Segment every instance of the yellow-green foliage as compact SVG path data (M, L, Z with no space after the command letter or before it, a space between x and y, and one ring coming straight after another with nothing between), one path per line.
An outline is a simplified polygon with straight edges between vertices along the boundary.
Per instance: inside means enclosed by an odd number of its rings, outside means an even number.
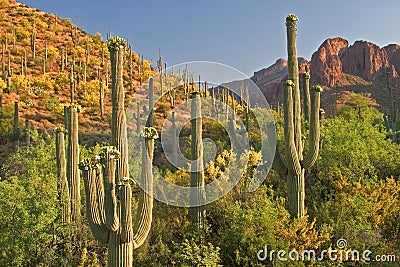
M39 76L36 76L32 78L31 79L32 83L32 87L36 88L36 89L45 91L49 92L53 91L55 82L53 78L52 80L49 76L43 75Z
M59 72L56 77L55 79L54 88L55 92L59 92L68 89L70 85L70 80L68 74L63 72Z
M13 76L12 77L12 82L15 87L16 88L18 89L18 93L21 93L25 94L29 93L29 90L32 84L32 80L25 76L19 75L15 75Z
M7 85L6 84L2 78L0 78L0 94L3 93L3 89L6 88Z
M99 88L100 84L98 79L89 81L86 82L82 81L78 83L77 88L78 93L80 101L83 107L84 106L90 106L92 107L98 105L98 100L100 96L99 93Z

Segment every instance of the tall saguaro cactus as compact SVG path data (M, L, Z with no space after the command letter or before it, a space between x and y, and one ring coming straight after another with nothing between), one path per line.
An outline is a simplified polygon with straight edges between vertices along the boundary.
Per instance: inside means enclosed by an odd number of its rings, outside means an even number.
M129 177L128 170L128 152L127 129L124 102L125 94L124 96L123 79L123 61L126 44L125 40L116 37L109 40L108 44L108 48L110 52L112 87L112 122L111 126L112 138L112 145L116 147L121 154L121 158L117 164L117 177Z
M190 196L190 201L189 220L200 228L204 225L205 209L204 205L201 204L205 202L205 193L204 189L205 183L204 179L203 162L203 153L202 130L201 105L201 95L200 91L195 91L191 93L192 102L191 100L191 133L192 137L191 144L191 162L192 160L190 179L190 186L195 189Z
M82 170L85 183L85 190L87 202L86 207L89 225L95 238L108 244L108 267L132 267L133 257L133 250L141 246L145 241L150 231L152 219L153 199L152 194L153 186L152 163L154 147L154 139L158 137L157 131L151 127L145 127L142 134L144 141L142 153L142 170L140 180L141 189L139 195L139 201L134 224L132 220L131 207L132 197L128 166L128 154L126 120L124 110L124 89L122 83L122 69L124 49L126 44L122 38L114 37L108 41L112 65L112 140L113 146L103 147L99 155L81 162L80 166Z
M285 158L286 162L283 161L277 149L273 166L280 174L287 176L288 190L288 205L289 211L292 217L301 217L305 215L305 171L313 166L316 161L319 152L320 132L319 112L320 110L320 94L323 89L319 86L314 86L309 90L311 91L309 131L309 139L307 152L304 154L303 148L301 126L301 108L296 47L296 27L298 19L295 15L291 14L286 18L288 49L289 80L284 85L284 130Z
M393 94L393 90L390 84L390 72L388 72L387 75L387 87L389 91L390 109L390 114L388 115L384 115L384 119L386 127L388 132L391 132L392 136L392 141L396 143L398 143L397 124L396 126L397 117L397 113L396 102L394 101Z
M72 103L66 108L67 114L67 127L68 135L67 158L67 176L70 196L71 204L71 222L78 223L80 220L80 209L81 205L80 186L80 176L78 162L79 164L79 155L78 132L78 112L80 112L80 107L77 105Z
M59 182L58 185L58 190L59 198L61 209L61 220L63 224L70 224L70 213L71 209L70 202L69 188L68 183L66 171L66 158L65 147L64 142L67 131L65 128L62 127L54 129L56 136L56 159Z

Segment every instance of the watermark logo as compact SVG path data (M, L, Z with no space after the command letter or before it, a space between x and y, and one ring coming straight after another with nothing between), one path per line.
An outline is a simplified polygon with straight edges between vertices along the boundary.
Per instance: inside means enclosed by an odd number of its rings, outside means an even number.
M186 138L192 120L197 117L223 128L230 140L222 140L225 144L229 143L231 155L239 156L241 163L249 161L250 138L250 134L259 133L259 141L262 158L249 184L248 191L255 191L263 182L272 165L275 152L276 131L270 108L264 95L251 79L239 71L231 67L220 63L199 61L184 63L170 67L154 75L152 81L144 84L134 94L128 107L126 115L129 129L129 143L134 145L140 143L139 136L134 132L140 132L149 119L154 121L161 138L157 148L175 169L191 173L195 165L198 172L205 169L211 161L215 160L219 152L217 142L211 138L203 138L202 164L189 158L176 141L186 128ZM154 188L150 194L159 201L173 206L186 207L202 206L217 200L234 188L246 170L246 164L240 164L231 158L219 178L202 186L194 187L188 187L175 184L167 179L165 173L153 167ZM134 166L134 157L141 154L137 145L135 149L130 149L130 172L137 183L144 190L148 189L136 177L140 177L139 168ZM194 99L189 95L192 90L201 92L201 110L194 115L191 109ZM251 133L246 129L246 120L243 109L248 110L251 115L252 124ZM203 131L207 130L209 136L218 136L218 131L214 132L216 127L203 127ZM190 197L200 190L204 193L204 197L198 198L194 203ZM252 112L255 108L263 112ZM136 160L136 164L140 164L140 160Z
M353 250L349 248L346 239L337 239L336 245L337 249L333 249L323 250L319 252L313 249L309 250L298 251L294 249L289 251L281 249L282 250L274 250L268 249L267 245L262 249L257 252L257 259L260 261L267 261L271 262L276 261L280 261L284 262L289 261L327 261L350 262L356 262L361 260L367 262L396 262L396 255L392 254L380 255L374 255L371 250L358 251L360 250Z

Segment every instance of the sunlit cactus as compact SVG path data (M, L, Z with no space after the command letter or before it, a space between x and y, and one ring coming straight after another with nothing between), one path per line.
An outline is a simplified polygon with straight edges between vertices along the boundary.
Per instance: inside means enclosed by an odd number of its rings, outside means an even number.
M298 19L295 15L291 14L286 19L287 34L288 62L289 79L284 85L284 100L283 104L284 114L284 125L285 161L281 158L278 148L276 152L273 167L282 175L287 176L288 190L288 209L292 217L303 217L305 213L305 171L310 168L315 164L319 152L320 142L320 94L323 89L319 86L312 86L311 90L308 150L304 155L301 125L301 106L299 85L298 68L296 49L296 27Z
M80 174L78 165L79 161L79 155L78 130L78 114L81 110L80 106L75 104L71 104L66 108L67 116L67 128L68 134L67 157L67 172L68 185L70 193L71 207L71 222L76 223L80 221L81 214L80 213L81 204L80 187Z
M108 47L110 51L112 76L112 146L103 147L100 154L84 160L80 164L85 183L85 192L87 201L86 208L89 225L95 238L100 241L108 244L108 266L131 267L133 262L133 250L141 246L145 241L150 231L152 220L153 199L152 195L153 185L152 163L154 148L154 139L158 138L158 133L154 127L145 127L142 132L143 147L142 152L142 171L138 181L141 186L135 220L132 223L132 214L131 207L132 199L131 184L132 180L129 175L126 119L124 111L124 89L122 83L122 64L126 42L122 38L115 37L108 40Z
M58 128L54 128L54 132L56 136L56 159L58 178L59 179L58 184L58 195L60 203L61 209L61 222L64 224L70 224L70 214L71 210L70 201L69 189L66 171L66 165L65 140L65 134L67 134L67 130L62 127Z
M201 106L201 94L198 90L191 93L191 134L192 138L191 143L191 159L192 161L190 177L190 186L195 189L190 196L190 205L189 216L190 222L196 225L200 228L204 225L205 211L204 202L205 204L205 193L204 189L205 183L204 179L203 162L203 152L202 129Z
M383 115L384 120L387 131L391 134L392 141L396 143L400 142L399 141L398 139L397 126L397 122L396 124L397 118L397 113L396 102L394 101L393 94L393 90L390 84L390 72L388 72L387 75L387 86L389 93L390 107L390 111L389 115Z

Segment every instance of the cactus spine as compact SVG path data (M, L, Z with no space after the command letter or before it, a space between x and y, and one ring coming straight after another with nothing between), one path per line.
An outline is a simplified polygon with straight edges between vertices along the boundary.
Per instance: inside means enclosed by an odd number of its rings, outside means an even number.
M284 85L284 132L285 154L286 164L279 155L279 150L277 149L273 166L282 175L287 176L288 190L288 204L289 212L292 217L302 217L306 214L304 205L305 199L305 170L313 166L317 158L319 150L320 134L319 112L320 108L320 93L323 89L319 86L313 86L311 89L310 128L308 148L307 152L303 157L303 149L301 127L301 108L297 59L296 50L296 27L298 19L295 15L291 14L286 19L288 50L289 79Z
M134 223L132 223L131 204L132 197L127 158L128 153L127 148L126 122L124 110L124 91L122 83L122 76L123 50L126 44L123 39L116 37L108 41L112 65L112 102L113 106L112 121L112 142L115 146L107 146L102 148L100 155L83 161L80 165L84 178L87 203L86 207L89 225L95 238L102 242L108 243L108 266L116 266L121 267L132 266L133 256L133 250L141 246L147 238L151 226L153 201L152 194L153 187L152 164L154 145L154 138L158 137L157 132L153 127L147 127L143 129L144 145L142 152L142 170L140 183L143 190L140 189L138 209ZM99 158L101 161L102 171L100 171ZM117 151L120 146L121 152Z
M66 171L65 144L64 146L65 134L68 132L62 127L54 129L56 136L56 159L59 182L58 185L58 190L59 198L61 209L61 220L63 224L70 224L70 208L71 210L70 202L69 189Z
M191 103L191 133L192 137L191 144L191 162L192 160L190 179L190 186L195 189L192 193L190 197L190 205L189 216L190 222L196 225L200 228L202 228L204 224L205 210L204 204L205 200L205 193L204 188L205 184L204 180L203 163L203 153L202 130L201 105L201 96L200 91L194 91L191 95L192 100Z

